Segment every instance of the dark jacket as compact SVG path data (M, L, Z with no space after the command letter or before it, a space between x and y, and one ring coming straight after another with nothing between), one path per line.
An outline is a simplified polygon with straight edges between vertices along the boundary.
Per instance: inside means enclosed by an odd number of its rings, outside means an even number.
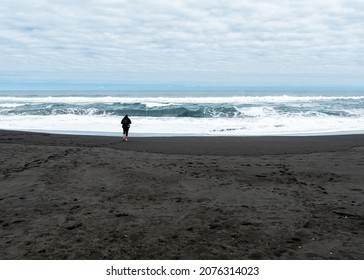
M126 115L121 121L121 123L123 127L123 128L127 128L130 127L131 121Z

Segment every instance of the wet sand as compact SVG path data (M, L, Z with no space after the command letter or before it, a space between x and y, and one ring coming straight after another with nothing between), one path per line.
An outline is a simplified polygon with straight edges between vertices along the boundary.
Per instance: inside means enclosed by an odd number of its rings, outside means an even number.
M188 137L132 138L124 144L119 137L107 137L41 134L0 130L0 259L364 259L364 135L300 137Z

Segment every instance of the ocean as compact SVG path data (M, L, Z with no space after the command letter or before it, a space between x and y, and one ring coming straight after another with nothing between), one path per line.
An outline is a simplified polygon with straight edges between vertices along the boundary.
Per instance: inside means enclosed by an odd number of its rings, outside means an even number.
M92 135L120 135L122 130L120 120L127 113L132 121L130 136L220 136L315 135L346 134L364 133L364 91L354 91L284 90L280 91L258 90L247 90L245 91L0 91L0 129L57 133Z

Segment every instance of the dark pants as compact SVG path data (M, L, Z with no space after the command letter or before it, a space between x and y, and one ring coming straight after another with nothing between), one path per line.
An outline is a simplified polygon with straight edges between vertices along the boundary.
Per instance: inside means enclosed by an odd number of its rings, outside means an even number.
M129 126L125 125L122 126L123 130L123 135L124 133L127 137L128 136Z

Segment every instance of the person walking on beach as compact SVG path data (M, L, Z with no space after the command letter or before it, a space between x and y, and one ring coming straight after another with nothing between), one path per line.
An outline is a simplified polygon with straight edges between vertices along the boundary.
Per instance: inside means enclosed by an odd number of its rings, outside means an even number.
M128 132L130 127L131 121L128 116L129 115L125 115L123 119L121 121L122 126L123 130L123 141L128 141Z

